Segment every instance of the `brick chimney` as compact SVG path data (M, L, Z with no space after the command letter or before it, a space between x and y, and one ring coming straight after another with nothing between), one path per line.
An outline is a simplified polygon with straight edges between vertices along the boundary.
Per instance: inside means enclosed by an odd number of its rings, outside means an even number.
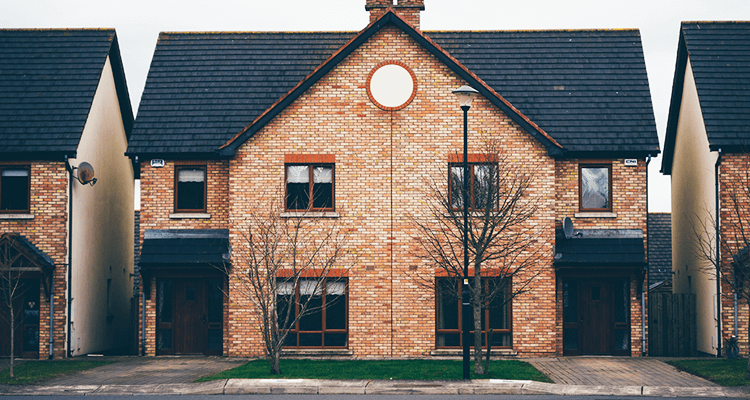
M425 9L424 0L395 0L396 5L393 0L366 0L366 4L365 9L370 12L370 22L372 22L384 14L390 9L397 13L405 20L415 27L416 29L420 29L420 12Z

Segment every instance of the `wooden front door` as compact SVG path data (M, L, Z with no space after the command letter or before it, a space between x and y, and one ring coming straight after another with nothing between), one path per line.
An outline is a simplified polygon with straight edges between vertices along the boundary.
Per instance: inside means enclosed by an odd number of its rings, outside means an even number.
M175 337L174 350L175 354L205 354L206 347L207 327L205 285L205 281L199 280L177 280L175 283L175 306L174 321Z
M613 306L612 283L608 281L581 281L578 288L580 317L579 330L581 355L593 355L612 354L613 350Z
M14 292L13 303L15 325L14 336L14 356L34 359L39 358L40 294L39 287L40 283L39 279L22 279L19 285ZM4 299L0 298L0 356L10 356L10 311ZM1 290L0 296L5 295Z

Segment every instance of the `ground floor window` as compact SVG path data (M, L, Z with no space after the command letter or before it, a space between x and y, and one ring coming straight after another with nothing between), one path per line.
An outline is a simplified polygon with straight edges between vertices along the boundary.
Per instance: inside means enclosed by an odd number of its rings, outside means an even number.
M482 311L482 344L485 348L488 342L495 348L512 348L512 338L510 281L506 279L494 278L483 278L483 297L485 301ZM462 287L460 279L450 278L438 278L436 288L436 326L436 347L441 348L460 348L462 344L462 309L461 305Z
M285 347L300 348L346 348L348 344L348 310L347 281L341 278L331 279L300 279L295 286L293 281L279 278L277 300L279 325L291 328L284 344Z

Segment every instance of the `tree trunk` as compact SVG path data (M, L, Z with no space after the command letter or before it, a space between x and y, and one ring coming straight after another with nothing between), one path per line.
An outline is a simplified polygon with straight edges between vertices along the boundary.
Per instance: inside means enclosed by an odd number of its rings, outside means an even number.
M280 355L279 351L275 350L269 355L269 361L271 369L271 374L274 375L279 375L280 373Z
M481 285L481 278L479 275L475 275L474 280L474 289L472 295L472 304L474 324L474 374L483 375L482 354L482 321L481 314L482 310Z

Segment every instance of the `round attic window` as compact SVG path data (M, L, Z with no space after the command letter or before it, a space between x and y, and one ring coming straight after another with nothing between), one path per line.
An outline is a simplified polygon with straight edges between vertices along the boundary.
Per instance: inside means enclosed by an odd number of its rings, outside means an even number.
M396 61L387 61L381 63L372 70L369 75L367 81L367 92L370 99L376 106L384 110L391 111L399 110L407 106L415 97L417 85L414 73L403 63Z

